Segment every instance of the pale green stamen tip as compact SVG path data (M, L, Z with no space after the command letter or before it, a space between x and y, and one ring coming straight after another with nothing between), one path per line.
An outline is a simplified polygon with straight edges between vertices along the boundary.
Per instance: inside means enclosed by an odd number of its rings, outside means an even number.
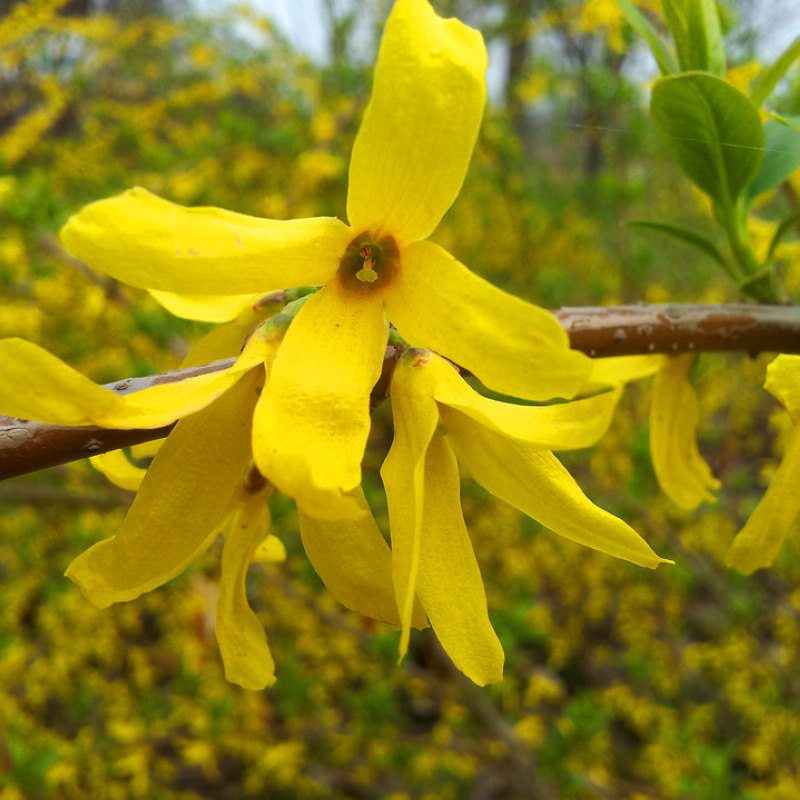
M361 281L367 283L372 283L377 280L378 276L377 272L373 269L369 267L365 266L356 273L356 278Z

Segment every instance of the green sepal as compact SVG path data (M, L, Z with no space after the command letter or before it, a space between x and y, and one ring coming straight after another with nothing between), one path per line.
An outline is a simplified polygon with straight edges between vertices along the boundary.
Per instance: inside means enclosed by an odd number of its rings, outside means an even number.
M620 9L631 27L648 45L656 61L662 75L676 74L679 70L677 62L668 45L636 7L628 0L617 0Z
M707 73L694 72L659 79L653 88L650 109L653 122L669 150L685 174L718 205L729 214L736 206L738 198L757 172L763 159L764 136L757 108L747 97L725 81Z

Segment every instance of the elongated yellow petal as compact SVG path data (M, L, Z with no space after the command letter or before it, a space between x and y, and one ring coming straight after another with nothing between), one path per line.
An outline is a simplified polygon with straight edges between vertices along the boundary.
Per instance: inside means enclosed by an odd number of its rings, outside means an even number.
M112 484L129 491L137 491L146 473L146 469L136 466L130 461L122 450L115 450L89 458L90 463L108 479Z
M260 690L275 683L275 667L263 626L249 605L247 598L245 581L248 568L259 545L269 534L270 519L267 503L269 491L250 494L239 489L234 511L224 529L225 538L221 566L221 576L216 608L215 630L227 680L251 690Z
M394 373L391 389L394 436L390 450L381 468L381 475L386 493L391 529L392 559L394 589L401 620L401 634L399 653L401 660L407 651L417 588L423 520L423 512L425 481L425 458L429 444L439 422L439 416L430 383L430 372L424 371L417 375L413 367L415 358L411 353L406 353Z
M657 372L653 382L650 415L650 449L653 466L660 486L667 496L679 507L689 510L696 508L702 501L713 502L715 498L710 490L718 488L719 484L700 454L696 443L696 429L699 418L699 407L696 395L688 380L688 371L692 358L690 354L667 358L661 369Z
M235 318L245 309L253 304L263 293L256 293L237 295L184 295L150 289L150 294L173 315L183 318L211 322L226 322Z
M784 405L797 422L800 415L800 356L781 354L767 366L767 377L764 387Z
M315 570L336 599L344 606L361 614L397 626L401 625L392 584L392 561L391 552L376 523L360 487L352 493L362 513L358 518L335 521L321 521L299 511L299 526L304 548ZM421 608L417 605L412 621L413 627L427 627L427 622Z
M428 448L425 461L421 540L419 548L419 564L416 591L439 641L457 668L478 685L501 682L504 660L503 650L489 620L486 597L480 571L461 511L459 471L455 456L443 436L435 432Z
M215 208L186 208L158 197L141 188L134 188L114 197L90 204L68 220L60 234L61 242L70 253L92 267L130 285L180 294L236 295L271 291L299 285L325 283L336 271L340 259L352 236L346 225L335 218L315 218L285 221L262 219Z
M546 406L523 406L489 399L475 392L444 359L434 356L427 365L417 369L429 369L435 376L434 398L439 402L464 413L479 423L500 433L547 449L564 450L587 447L597 442L607 431L621 393L619 388L590 398Z
M390 320L412 345L431 348L474 374L488 387L502 393L531 400L546 400L557 397L573 397L592 371L590 359L581 353L570 349L567 334L553 315L542 309L504 292L471 272L442 248L432 242L416 242L403 250L401 267L386 295L386 305Z
M792 525L800 512L800 492L798 488L798 476L800 472L800 427L794 425L784 454L778 469L772 477L766 492L742 529L735 538L726 556L726 564L748 575L759 568L769 566L777 555Z
M238 481L250 458L251 419L261 375L254 369L221 397L205 409L180 421L157 454L125 519L116 535L96 544L72 562L66 573L98 608L132 599L164 583L181 572L207 548L215 536L215 528L225 513Z
M252 344L229 369L205 373L177 382L159 384L131 394L121 395L94 383L42 348L24 340L12 338L0 340L0 361L4 378L0 383L0 413L51 424L71 426L95 425L112 428L157 428L168 424L185 415L204 407L241 378L242 374L263 362L266 344L254 337Z
M592 503L563 466L550 451L517 441L480 426L460 412L444 407L440 411L448 432L448 439L460 461L480 484L497 497L514 506L553 531L576 542L643 566L653 568L663 561L630 526Z
M380 298L353 296L334 282L309 298L291 324L278 350L269 378L255 411L253 444L255 461L260 471L284 493L294 498L306 514L320 519L359 515L355 502L347 494L360 485L362 459L370 427L369 395L380 374L388 333L388 328Z
M263 349L257 341L229 369L206 373L178 382L161 384L126 395L120 395L94 383L44 349L22 339L1 339L0 344L0 362L3 366L3 379L0 383L0 413L57 425L98 425L108 428L159 428L208 404L241 378L243 373L261 363Z
M453 202L463 182L480 125L486 95L485 74L488 56L480 33L453 19L444 20L436 15L426 0L397 0L386 24L375 70L372 95L355 142L350 165L347 207L348 219L355 230L380 230L393 236L402 244L427 237Z

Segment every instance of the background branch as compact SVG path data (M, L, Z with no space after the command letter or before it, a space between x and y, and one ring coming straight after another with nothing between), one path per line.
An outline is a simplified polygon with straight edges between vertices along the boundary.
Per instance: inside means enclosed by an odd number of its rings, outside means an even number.
M564 308L553 312L569 335L572 347L595 357L665 353L737 351L752 354L764 351L800 354L800 307L761 305L690 305L670 304L572 308ZM171 428L120 430L91 427L62 427L0 416L0 480L165 436ZM106 386L113 391L124 394L162 383L176 381L207 372L227 368L235 359L227 359L202 367L195 367L147 377L127 379ZM389 347L379 388L381 399L385 394L395 357L394 349Z

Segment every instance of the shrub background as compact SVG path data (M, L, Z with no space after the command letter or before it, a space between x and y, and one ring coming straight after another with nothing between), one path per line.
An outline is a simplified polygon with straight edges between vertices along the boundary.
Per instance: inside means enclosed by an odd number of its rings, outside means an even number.
M724 485L718 502L687 515L659 495L647 450L648 385L630 387L609 435L597 446L564 459L591 498L627 520L676 565L652 573L558 539L465 480L462 502L487 587L491 616L507 654L505 683L481 691L454 671L429 632L414 632L409 657L396 666L397 632L344 611L327 594L303 554L291 501L273 500L274 529L290 552L285 564L254 565L250 571L250 601L265 623L278 667L277 686L256 694L225 683L212 629L219 552L213 550L189 572L137 601L97 612L62 575L70 559L117 527L131 498L81 462L0 484L0 800L52 798L564 798L753 798L775 800L800 796L800 570L796 540L788 543L773 569L745 578L721 565L721 555L763 491L788 429L788 418L761 389L767 357L700 356L692 374L702 402L701 448ZM330 214L344 217L348 155L369 91L374 48L388 3L325 4L331 58L320 66L294 50L269 21L244 8L203 18L161 2L106 2L102 14L81 3L33 0L10 5L0 19L0 335L30 338L100 382L172 368L206 326L173 318L143 291L122 286L74 261L57 245L56 230L79 206L137 184L186 205L214 205L275 218ZM694 251L625 227L625 220L655 215L710 229L708 211L668 159L646 113L645 58L612 2L452 1L434 5L482 27L493 52L508 54L500 93L491 100L465 188L434 237L470 267L505 288L547 307L644 301L734 302L736 294ZM744 3L725 12L734 54L730 79L744 87L759 71L753 60L758 32ZM371 501L381 509L378 468L392 436L387 406L378 410L364 474ZM765 202L752 234L767 246L777 212L798 203L796 177ZM777 111L799 113L800 79L796 65L776 101ZM797 242L789 240L782 250L789 288L800 284Z

